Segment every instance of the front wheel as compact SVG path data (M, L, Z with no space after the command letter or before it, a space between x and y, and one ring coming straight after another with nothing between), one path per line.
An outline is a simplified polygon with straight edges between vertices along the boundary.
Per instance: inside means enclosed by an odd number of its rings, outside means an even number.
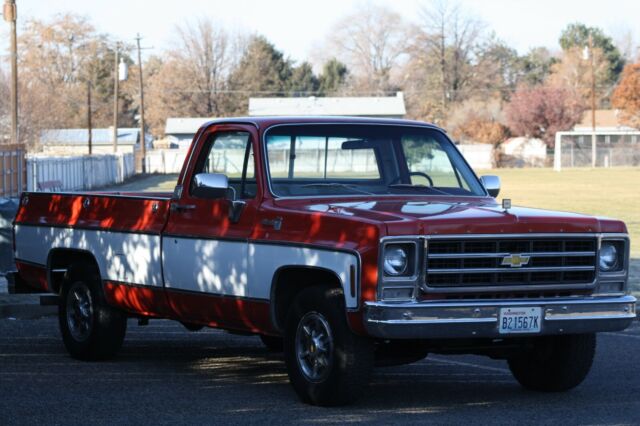
M343 295L336 290L323 287L312 287L302 291L296 298L287 318L284 341L285 360L290 381L302 401L313 404L327 406L348 404L359 397L362 389L368 382L374 360L374 348L370 339L355 335L350 329L347 323Z
M509 359L508 364L513 375L522 386L528 389L546 392L558 392L570 390L583 382L591 368L596 348L596 334L582 334L580 335L556 336L537 338L532 347L525 352Z
M70 267L66 275L62 287L59 304L59 323L64 344L71 356L78 359L87 360L94 360L111 358L115 355L122 345L126 331L127 319L125 314L107 305L102 294L98 274L90 268L84 267Z

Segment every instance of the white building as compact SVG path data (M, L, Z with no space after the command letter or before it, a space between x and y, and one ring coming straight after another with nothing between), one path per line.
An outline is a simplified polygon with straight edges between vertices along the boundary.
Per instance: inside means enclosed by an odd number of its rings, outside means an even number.
M88 153L88 129L76 128L78 129L46 129L41 131L39 141L43 151L47 153L62 155L75 155ZM118 152L127 153L133 153L140 145L140 128L118 128L117 137ZM96 128L92 129L92 152L97 154L102 153L113 153L113 127L109 128ZM151 135L147 133L145 136L147 147L150 147L153 139Z
M196 117L186 117L182 118L172 117L167 119L165 127L165 137L169 142L171 148L178 148L185 149L189 147L193 138L201 126L207 122L215 119L216 118Z
M249 116L352 116L386 118L403 118L406 113L403 92L398 92L396 96L386 97L298 97L285 98L281 97L249 98Z

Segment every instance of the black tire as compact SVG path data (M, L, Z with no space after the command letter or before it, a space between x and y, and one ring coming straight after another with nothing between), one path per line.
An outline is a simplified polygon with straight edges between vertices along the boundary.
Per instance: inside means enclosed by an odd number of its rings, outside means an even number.
M64 344L70 354L74 358L82 360L99 360L111 358L116 354L121 347L126 333L127 318L124 313L107 305L104 299L99 276L94 268L84 266L74 265L69 268L62 285L59 303L59 324Z
M283 352L284 348L284 342L282 337L260 334L259 337L263 344L269 352L279 353Z
M589 372L592 365L596 347L596 334L579 334L581 335L553 336L538 338L530 349L523 353L508 359L508 365L514 377L523 387L532 390L546 392L560 392L570 390L583 382Z
M197 332L203 329L204 327L203 325L185 322L180 322L185 328L186 329L191 332Z
M348 326L345 312L344 297L338 290L321 287L311 287L300 292L295 299L287 318L284 339L284 355L290 381L300 399L304 402L316 405L327 406L343 405L352 402L361 396L362 390L368 383L374 361L374 348L371 340L354 334Z

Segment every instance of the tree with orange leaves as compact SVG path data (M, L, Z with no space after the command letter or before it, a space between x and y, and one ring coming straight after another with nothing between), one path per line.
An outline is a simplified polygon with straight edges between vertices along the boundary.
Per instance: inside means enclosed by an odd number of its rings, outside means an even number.
M612 105L621 111L621 122L635 128L640 128L640 63L628 64L623 70L620 82L614 91L612 98Z

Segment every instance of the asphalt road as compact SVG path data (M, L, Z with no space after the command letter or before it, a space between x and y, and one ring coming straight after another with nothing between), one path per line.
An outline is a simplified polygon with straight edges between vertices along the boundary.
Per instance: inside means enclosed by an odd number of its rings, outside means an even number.
M72 360L62 346L55 316L37 319L0 319L0 424L225 424L344 423L523 424L640 424L640 371L637 354L640 350L640 327L637 323L625 332L600 334L598 342L599 347L591 374L581 386L569 393L543 394L522 390L511 376L504 362L473 356L431 356L417 364L376 370L371 384L357 404L339 408L320 408L301 404L289 385L281 356L267 352L256 337L241 337L214 330L188 332L178 324L168 321L154 321L142 328L131 320L123 351L114 361L95 363Z

